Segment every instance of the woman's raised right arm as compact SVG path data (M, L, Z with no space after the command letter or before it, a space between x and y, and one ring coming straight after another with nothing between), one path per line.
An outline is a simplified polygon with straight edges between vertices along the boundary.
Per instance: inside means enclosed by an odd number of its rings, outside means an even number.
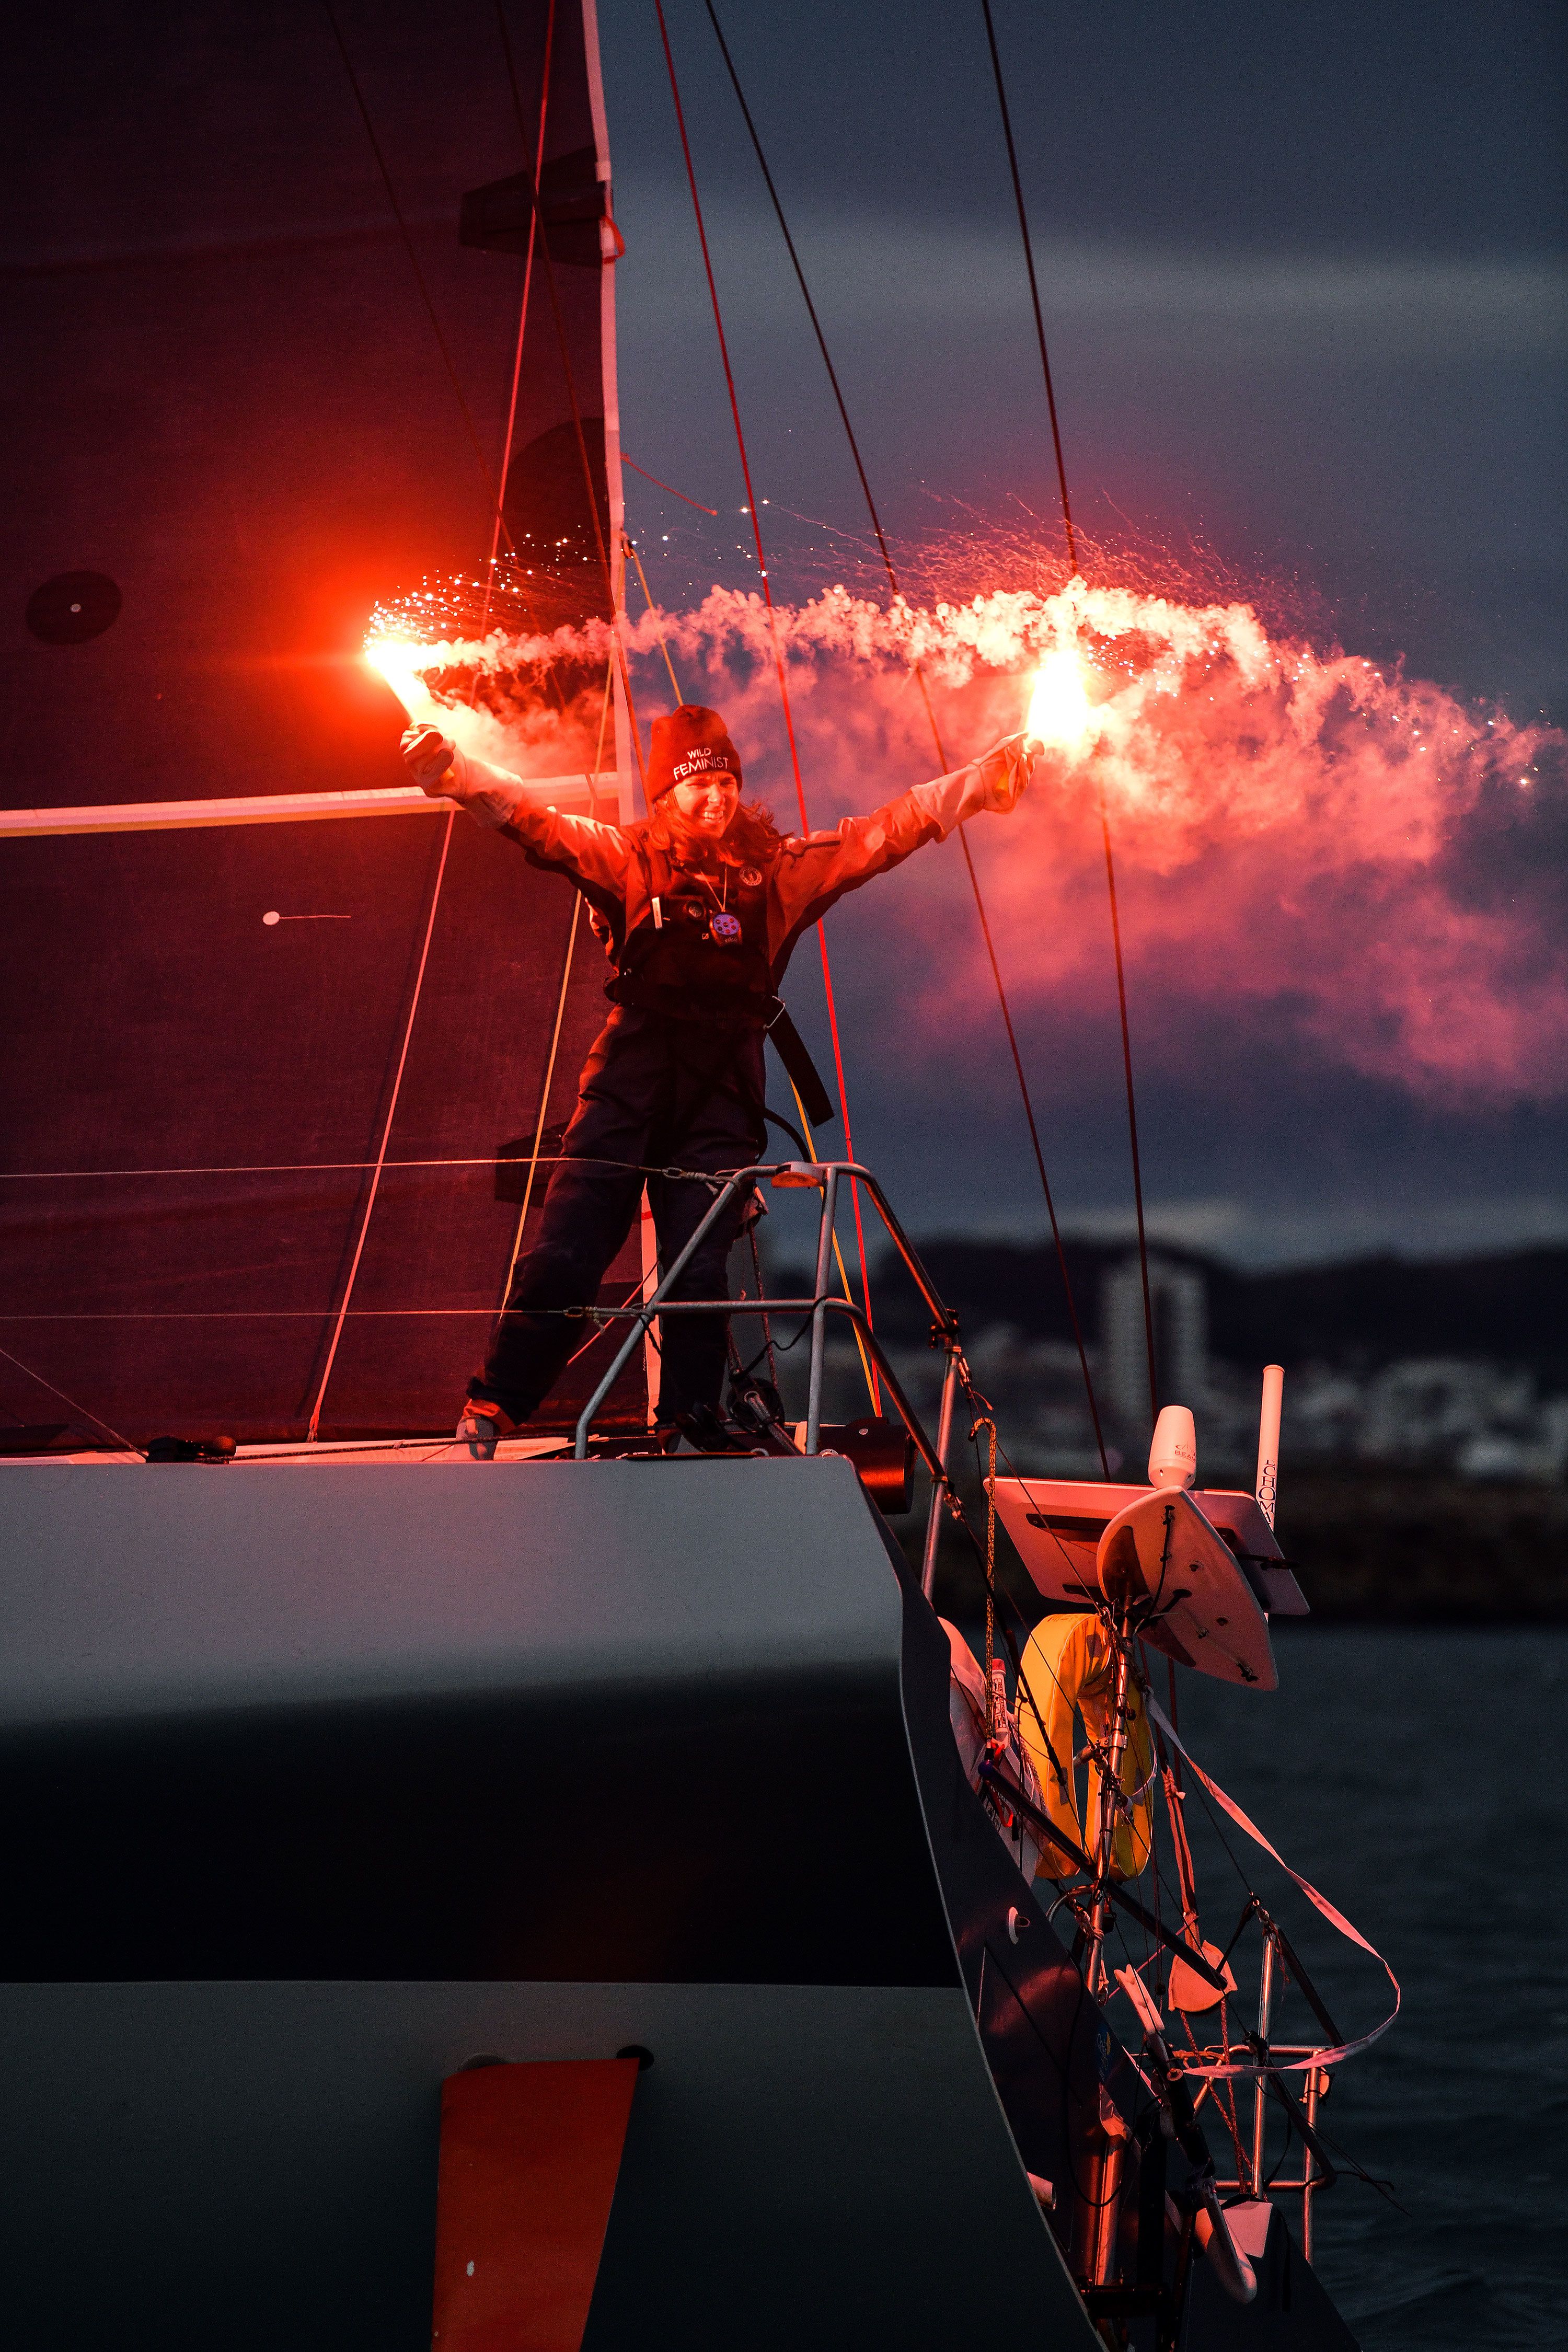
M630 851L624 829L535 804L524 779L458 749L429 724L406 730L402 745L405 761L428 796L454 800L485 827L504 832L521 847L533 864L565 876L597 891L622 896L630 864Z

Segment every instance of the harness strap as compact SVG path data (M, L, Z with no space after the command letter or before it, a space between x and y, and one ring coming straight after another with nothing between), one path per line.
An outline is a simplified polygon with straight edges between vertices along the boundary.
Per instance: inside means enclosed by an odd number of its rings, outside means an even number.
M1387 2031L1399 2013L1402 1997L1398 1980L1384 1957L1315 1887L1288 1864L1244 1811L1197 1763L1152 1696L1145 1699L1146 1708L1163 1734L1186 1760L1208 1791L1241 1831L1276 1862L1338 1932L1381 1964L1394 1992L1394 2009L1373 2031L1331 2049L1317 2051L1304 2060L1271 2061L1264 2067L1257 2059L1251 2064L1207 2063L1183 2067L1187 2075L1213 2079L1252 2078L1262 2073L1273 2074L1310 2072L1313 2068L1332 2066L1369 2047Z
M834 1105L785 1005L780 1000L778 1011L764 1026L796 1091L810 1124L815 1127L828 1124L837 1116Z

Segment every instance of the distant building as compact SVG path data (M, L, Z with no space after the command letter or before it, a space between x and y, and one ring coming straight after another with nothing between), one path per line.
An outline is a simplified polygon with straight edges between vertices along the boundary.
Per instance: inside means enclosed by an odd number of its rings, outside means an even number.
M1201 1271L1151 1255L1149 1272L1154 1333L1155 1367L1160 1403L1181 1403L1198 1409L1204 1402L1209 1388L1206 1286ZM1151 1419L1144 1308L1140 1260L1133 1255L1107 1273L1100 1287L1101 1334L1109 1405L1118 1421L1130 1430L1146 1429Z
M1540 1396L1532 1373L1473 1359L1403 1359L1363 1375L1319 1363L1291 1375L1287 1385L1287 1455L1323 1461L1360 1461L1426 1469L1478 1481L1554 1483L1568 1475L1568 1396Z

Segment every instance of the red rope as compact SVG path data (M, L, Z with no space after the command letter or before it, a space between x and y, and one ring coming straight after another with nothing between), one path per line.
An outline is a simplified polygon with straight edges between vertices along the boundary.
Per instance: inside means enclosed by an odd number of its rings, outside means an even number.
M1109 1461L1083 1336L1029 1090L965 825L957 830L1003 1018L1047 1213L1103 1475L1110 1479ZM827 374L893 596L900 594L899 579L839 381L769 165L712 0L706 0L707 10L770 197ZM948 760L921 665L913 665L942 773L948 771Z
M716 518L719 510L711 509L679 491L653 475L629 457L623 448L621 452L621 462L658 487L703 512Z
M799 757L784 663L741 415L666 19L661 0L655 2L732 418L766 612L802 829L809 831ZM816 925L846 1152L851 1161L855 1158L844 1071L838 1023L824 926ZM868 1326L873 1323L858 1186L852 1183L851 1193L866 1315ZM879 1412L879 1385L873 1364L871 1377L873 1412Z
M424 938L400 1052L363 1214L321 1375L310 1418L307 1437L311 1444L317 1440L321 1412L365 1245L384 1171L421 996L442 889L457 811L455 804L449 811L431 895Z
M1143 1308L1152 1423L1157 1419L1160 1408L1154 1326L1142 1181L1126 988L1111 841L1102 782L1100 791L1100 807L1107 876L1122 1043Z
M480 635L488 629L510 470L539 220L539 206L536 202L531 209L529 236L495 519ZM552 64L555 0L548 1L533 183L536 191L542 167ZM510 70L511 57L504 16L498 7L498 16Z
M1111 841L1102 784L1100 803L1118 988L1149 1378L1152 1420L1159 1412L1155 1338L1137 1127L1129 1019ZM1074 572L1079 570L1054 389L1044 328L1031 237L990 0L982 0L983 9L1026 268L1053 444L1068 556Z
M605 578L612 626L616 610L614 575L602 522L593 465L588 452L571 362L549 234L549 222L543 223L544 234L535 241L544 266L548 291L595 537ZM516 118L526 152L527 127L523 116L512 48L504 13L498 0L497 12ZM537 222L542 201L537 176L532 176L531 193L534 218Z
M530 267L536 246L543 265L563 377L583 473L590 517L605 579L610 623L616 634L616 656L627 709L630 734L647 807L646 775L626 656L617 621L619 610L615 574L602 524L595 473L588 451L572 365L548 231L535 239L541 217L540 164L536 163L531 173L532 215L530 234ZM496 11L518 127L526 145L527 132L512 47L501 0L496 0ZM547 36L538 155L542 156L544 100L547 95L550 67L550 39ZM552 32L555 0L550 0L550 26Z

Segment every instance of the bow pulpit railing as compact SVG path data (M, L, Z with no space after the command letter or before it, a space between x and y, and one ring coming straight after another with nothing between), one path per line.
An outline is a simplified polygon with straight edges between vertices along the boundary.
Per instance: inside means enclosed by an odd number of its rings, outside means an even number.
M712 1178L715 1199L682 1250L662 1272L658 1286L642 1304L595 1310L603 1320L626 1319L627 1335L584 1406L575 1426L574 1457L586 1460L593 1421L654 1319L668 1316L799 1314L812 1318L807 1410L800 1451L807 1456L821 1453L823 1378L830 1317L847 1322L872 1360L932 1482L922 1567L922 1587L930 1598L942 1509L957 1510L947 1466L956 1392L963 1371L958 1319L940 1297L873 1174L859 1163L796 1161L752 1164ZM933 1343L945 1350L946 1361L934 1444L908 1399L862 1307L828 1288L839 1189L847 1179L862 1188L933 1318ZM810 1296L697 1300L673 1298L669 1293L704 1239L739 1193L764 1179L779 1189L819 1188L822 1195L818 1222L814 1288Z

